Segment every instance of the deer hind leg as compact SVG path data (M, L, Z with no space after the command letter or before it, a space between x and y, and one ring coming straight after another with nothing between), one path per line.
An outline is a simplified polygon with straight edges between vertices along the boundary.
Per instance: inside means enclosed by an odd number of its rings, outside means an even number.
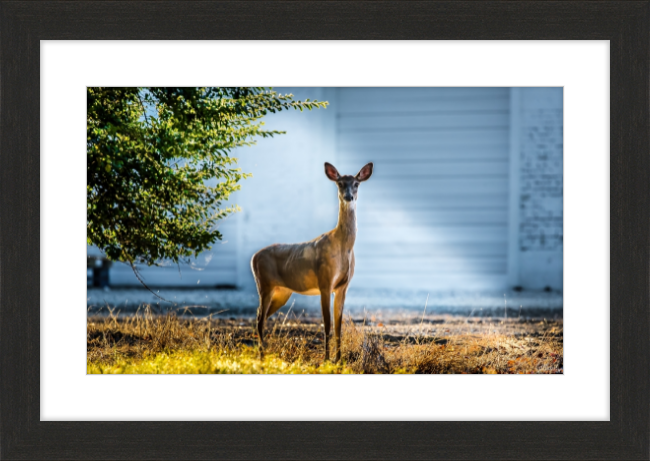
M279 287L274 290L271 303L267 313L266 318L268 318L276 312L282 307L286 304L292 293L292 291L286 288L281 288Z
M257 315L257 328L259 343L260 356L263 357L264 353L264 326L267 316L272 300L272 296L273 290L266 290L259 287L259 296L260 300Z
M340 287L335 290L334 311L335 336L336 338L336 350L335 363L339 362L341 358L341 330L343 314L345 299L348 287L347 284L341 287Z
M270 307L273 300L273 296L276 286L268 270L263 270L268 264L268 256L264 249L252 256L251 263L251 267L255 280L259 297L259 303L257 315L257 330L259 341L260 357L264 356L264 325L267 318Z

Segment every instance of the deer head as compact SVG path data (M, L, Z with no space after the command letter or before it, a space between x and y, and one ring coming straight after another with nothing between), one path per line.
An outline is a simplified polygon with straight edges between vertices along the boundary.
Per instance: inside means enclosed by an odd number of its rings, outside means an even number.
M345 175L341 176L335 167L329 163L324 164L326 177L337 183L339 200L343 202L351 202L357 200L358 187L361 182L365 181L371 177L373 170L373 164L372 162L365 165L355 176L349 175Z

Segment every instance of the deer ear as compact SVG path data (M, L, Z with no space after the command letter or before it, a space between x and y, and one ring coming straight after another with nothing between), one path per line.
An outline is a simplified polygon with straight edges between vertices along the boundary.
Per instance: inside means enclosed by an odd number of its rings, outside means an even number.
M326 161L324 165L325 169L325 173L328 178L333 181L337 181L340 177L340 176L337 170L334 166L327 162Z
M370 178L373 172L373 164L374 163L370 162L363 167L356 176L356 179L361 182L365 181Z

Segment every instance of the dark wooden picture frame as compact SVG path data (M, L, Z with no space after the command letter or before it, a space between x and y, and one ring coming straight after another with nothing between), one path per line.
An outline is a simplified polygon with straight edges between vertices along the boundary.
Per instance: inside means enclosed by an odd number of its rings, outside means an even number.
M441 2L409 1L337 2L252 1L248 2L131 1L0 1L0 456L4 459L482 459L650 459L650 288L649 284L650 242L650 95L650 1L521 1ZM610 156L610 281L610 422L40 422L40 382L39 203L40 186L39 40L110 40L218 39L367 40L610 40L611 151Z

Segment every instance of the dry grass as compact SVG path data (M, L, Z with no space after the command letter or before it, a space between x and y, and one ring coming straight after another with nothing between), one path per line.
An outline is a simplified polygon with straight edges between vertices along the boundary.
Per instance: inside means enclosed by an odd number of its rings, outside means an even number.
M347 317L344 321L341 364L324 363L323 331L319 319L287 313L276 315L267 324L267 352L263 360L259 359L253 319L179 317L174 314L155 315L146 306L133 316L121 317L114 315L89 317L87 324L87 369L89 373L453 373L515 374L520 373L563 373L563 320L533 320L404 315L400 317L392 316L383 321L374 317L357 319Z

